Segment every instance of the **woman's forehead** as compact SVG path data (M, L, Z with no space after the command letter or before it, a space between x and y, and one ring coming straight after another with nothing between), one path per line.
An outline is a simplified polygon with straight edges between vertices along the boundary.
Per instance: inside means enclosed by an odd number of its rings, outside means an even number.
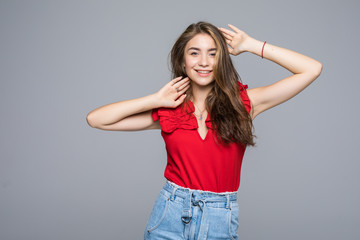
M190 48L191 48L200 49L198 50L207 49L205 50L216 48L216 45L214 40L209 34L203 33L199 33L201 34L196 34L186 45L186 50Z

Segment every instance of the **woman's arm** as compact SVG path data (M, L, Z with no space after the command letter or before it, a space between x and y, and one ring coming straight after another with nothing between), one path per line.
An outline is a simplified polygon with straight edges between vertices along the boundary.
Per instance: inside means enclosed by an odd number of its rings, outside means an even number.
M296 95L303 90L315 80L320 74L322 70L322 64L314 59L293 51L266 43L263 50L263 57L276 63L282 66L294 74L273 84L266 86L247 90L252 106L252 110L251 114L253 119L259 114L267 110L288 100ZM230 46L229 50L230 54L237 55L243 52L250 52L260 56L263 48L264 42L259 41L249 36L245 33L234 26L230 25L229 26L233 31L221 28L220 28Z
M90 112L87 116L86 120L91 127L98 128L104 130L130 131L160 128L158 121L154 122L151 115L151 110L155 108L162 107L174 108L181 104L185 98L185 92L189 87L190 82L188 78L181 79L180 77L174 79L161 88L158 92L144 97L109 104L98 108Z

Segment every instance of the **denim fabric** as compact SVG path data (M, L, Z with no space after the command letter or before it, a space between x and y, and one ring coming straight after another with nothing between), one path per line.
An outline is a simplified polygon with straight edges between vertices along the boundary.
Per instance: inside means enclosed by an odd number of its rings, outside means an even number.
M151 213L145 230L144 237L145 240L159 239L180 240L178 239L195 240L202 240L207 239L211 240L226 239L238 239L237 230L239 225L238 220L239 211L236 192L228 193L216 193L197 190L193 190L180 187L168 181L160 192Z

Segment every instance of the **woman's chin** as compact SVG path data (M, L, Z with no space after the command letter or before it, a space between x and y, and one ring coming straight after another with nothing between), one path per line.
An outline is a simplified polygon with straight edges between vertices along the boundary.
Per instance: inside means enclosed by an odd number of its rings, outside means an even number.
M194 78L190 78L192 85L196 85L200 87L205 87L211 85L214 81L214 80L211 75L211 77L205 77L207 78L201 77L202 78L196 77Z

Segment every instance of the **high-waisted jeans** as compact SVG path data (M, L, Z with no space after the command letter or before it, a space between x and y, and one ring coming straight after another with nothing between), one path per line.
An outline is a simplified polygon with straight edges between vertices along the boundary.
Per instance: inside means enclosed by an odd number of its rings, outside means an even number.
M159 194L149 218L144 235L144 239L148 240L155 239L162 239L177 240L181 239L192 240L200 240L207 239L211 240L226 239L238 239L237 230L239 225L238 220L239 211L236 192L226 193L217 193L198 190L192 190L178 186L168 180Z

